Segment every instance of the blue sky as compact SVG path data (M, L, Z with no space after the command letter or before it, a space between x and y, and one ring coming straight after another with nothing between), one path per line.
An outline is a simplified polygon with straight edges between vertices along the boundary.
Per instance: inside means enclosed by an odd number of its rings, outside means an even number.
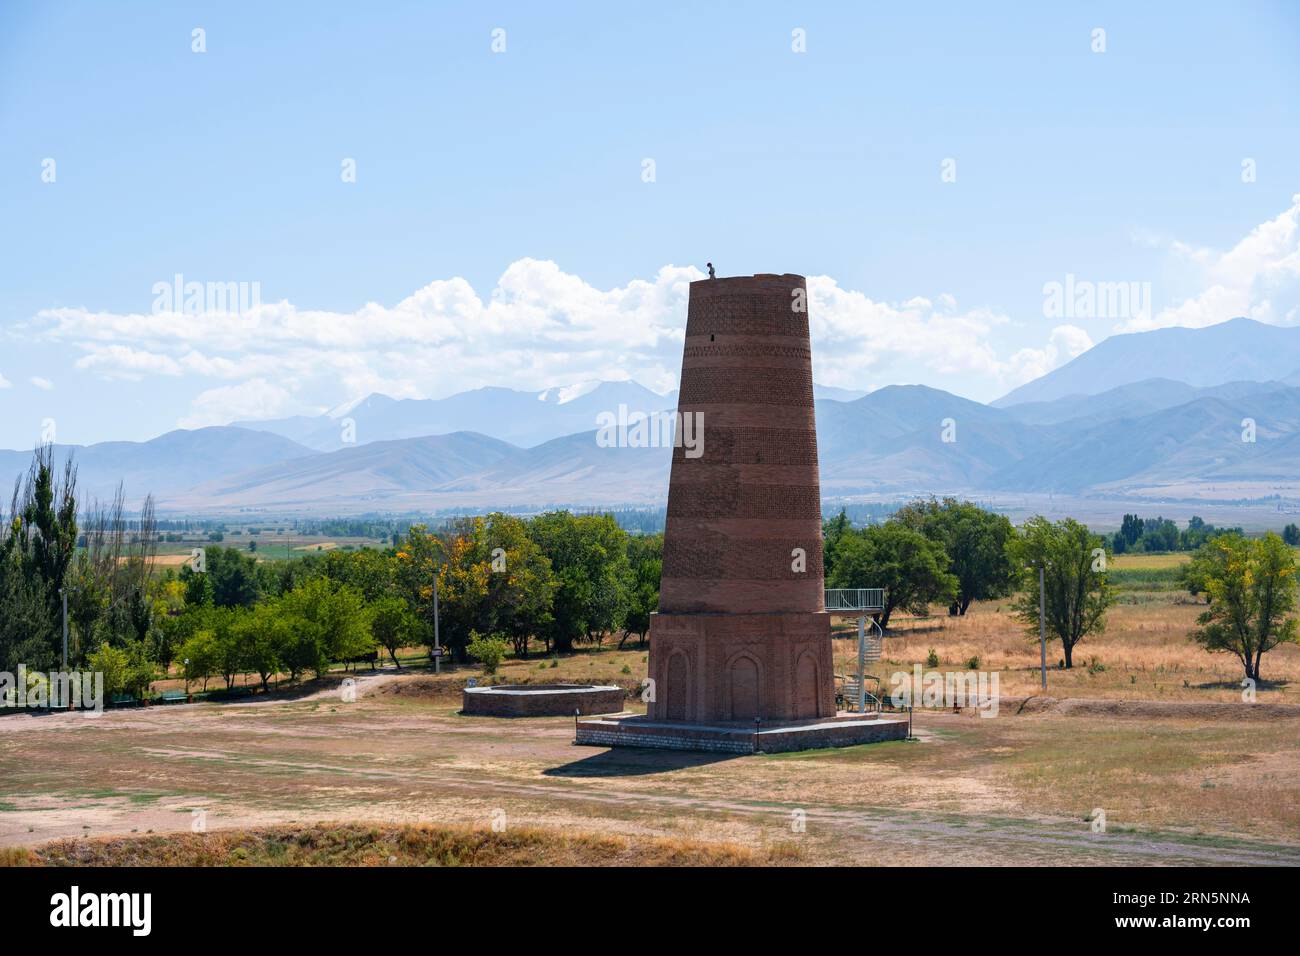
M814 366L818 381L857 389L916 381L988 401L1116 331L1220 321L1236 314L1296 323L1300 158L1300 5L1280 4L679 4L9 4L0 7L0 411L0 447L29 447L52 418L61 442L148 438L172 428L323 410L370 391L431 398L490 383L525 388L628 376L665 391L678 373L686 284L711 259L723 275L789 270L813 277ZM1043 284L1066 280L1149 283L1151 307L1145 314L1045 316ZM157 308L154 284L180 274L188 281L259 284L261 307L244 316L173 314ZM193 29L203 29L207 52L192 52ZM344 160L356 160L356 182L342 180ZM793 51L793 30L804 30L806 53ZM491 50L496 28L505 30L505 52Z

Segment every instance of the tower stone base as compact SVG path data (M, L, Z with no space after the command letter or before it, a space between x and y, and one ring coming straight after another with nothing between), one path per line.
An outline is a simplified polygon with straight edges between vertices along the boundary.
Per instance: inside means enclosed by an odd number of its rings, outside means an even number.
M659 613L651 616L649 676L653 682L647 717L658 720L702 722L802 721L835 716L835 704L829 615L825 611L770 613Z
M576 720L575 744L602 747L631 747L662 750L700 751L730 755L786 752L820 748L839 747L906 739L909 733L909 720L842 713L826 719L770 723L757 722L697 723L678 721L657 721L642 715L622 714L592 717Z

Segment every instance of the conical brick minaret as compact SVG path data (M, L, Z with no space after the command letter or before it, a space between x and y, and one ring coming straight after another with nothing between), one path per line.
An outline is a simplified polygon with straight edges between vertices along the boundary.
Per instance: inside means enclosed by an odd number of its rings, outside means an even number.
M835 713L829 618L824 609L820 499L806 287L802 276L788 274L703 280L691 283L678 412L702 425L702 455L681 447L674 449L668 500L660 607L651 624L649 670L655 689L648 716L659 720L711 722L824 718Z

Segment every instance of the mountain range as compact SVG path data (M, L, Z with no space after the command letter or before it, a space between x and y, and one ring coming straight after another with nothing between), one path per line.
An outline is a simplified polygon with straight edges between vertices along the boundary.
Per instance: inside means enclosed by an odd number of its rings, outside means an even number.
M889 386L868 393L815 388L823 498L924 494L1049 495L1146 501L1257 501L1300 493L1300 331L1239 319L1204 329L1169 329L1111 337L1071 362L987 405L921 385ZM672 410L677 398L627 382L591 382L537 393L487 387L438 400L399 400L376 394L324 414L167 433L146 443L109 442L57 451L76 457L84 490L105 498L121 479L131 499L151 490L163 510L357 513L508 506L662 504L666 491L671 449L600 447L594 427L599 412ZM25 469L31 452L0 452L0 475Z
M1300 383L1300 327L1269 325L1245 318L1238 318L1203 328L1174 327L1110 337L1056 369L1017 388L991 404L998 407L1064 398L1074 395L1093 395L1153 378L1178 381L1194 387L1206 387L1240 381Z

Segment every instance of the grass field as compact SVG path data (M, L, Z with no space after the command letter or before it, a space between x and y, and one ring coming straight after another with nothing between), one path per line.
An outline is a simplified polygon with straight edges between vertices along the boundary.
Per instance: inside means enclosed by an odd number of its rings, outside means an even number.
M1117 589L1117 604L1108 611L1106 632L1086 638L1075 649L1073 669L1058 669L1062 659L1059 644L1048 643L1048 693L1057 697L1088 697L1230 702L1241 701L1243 668L1234 656L1208 653L1188 638L1205 608L1204 600L1191 597L1175 580L1179 567L1190 558L1186 554L1124 555L1113 560L1111 580ZM964 617L949 617L942 611L928 618L895 617L884 643L883 661L872 671L886 681L893 670L909 670L935 650L943 670L962 669L978 656L980 669L998 672L1001 693L1013 696L1039 693L1040 657L1036 628L1031 636L1010 613L1008 600L976 603ZM1265 681L1257 690L1258 701L1300 703L1300 645L1285 645L1264 656L1262 671ZM856 622L837 618L835 648L837 668L847 673L856 670Z
M221 541L215 542L200 534L188 535L181 541L164 541L156 544L155 567L160 570L170 567L176 568L191 561L192 548L223 547L254 554L260 561L296 560L310 554L323 554L335 549L350 550L385 547L386 543L372 538L313 535L263 533L256 535L227 533ZM255 550L249 551L250 544L255 544Z
M1038 649L999 601L980 603L965 617L896 618L876 674L909 669L934 650L944 669L964 669L972 656L999 675L1001 695L1032 699L1002 707L996 717L923 710L914 715L918 741L747 757L574 747L571 718L508 720L459 716L460 690L476 669L360 671L358 702L344 704L337 689L342 673L248 701L112 710L91 721L73 713L0 717L0 846L39 848L9 852L7 862L363 863L517 865L530 862L707 861L828 863L1300 864L1300 647L1287 646L1266 657L1258 707L1242 703L1235 660L1206 653L1186 638L1201 609L1186 594L1128 581L1103 633L1080 645L1073 670L1050 669L1048 697L1038 696ZM647 666L647 648L604 646L561 657L505 661L496 680L612 682L629 689L629 709ZM840 667L851 672L855 658L853 622L843 620L833 647ZM1123 571L1160 572L1166 556L1140 556ZM1087 818L1099 808L1107 815L1107 832L1093 833ZM188 832L197 810L206 813L207 835Z
M346 705L329 681L305 696L111 711L92 721L74 713L0 718L0 846L36 846L53 840L183 834L168 852L185 859L194 811L204 810L215 862L242 845L255 863L282 851L247 844L248 831L285 833L315 826L421 825L531 831L636 841L648 838L709 844L720 853L747 851L810 863L1300 863L1300 714L1264 719L1233 709L1211 719L1004 710L996 719L942 712L917 713L918 740L793 754L725 758L717 755L574 747L571 718L511 720L459 716L459 690L470 671L385 673L359 676L360 700ZM600 681L618 679L630 652L579 655L555 670ZM1107 813L1107 833L1091 833L1086 817L1098 807ZM72 850L42 850L49 862ZM623 849L595 850L616 860ZM544 861L555 850L528 850Z

